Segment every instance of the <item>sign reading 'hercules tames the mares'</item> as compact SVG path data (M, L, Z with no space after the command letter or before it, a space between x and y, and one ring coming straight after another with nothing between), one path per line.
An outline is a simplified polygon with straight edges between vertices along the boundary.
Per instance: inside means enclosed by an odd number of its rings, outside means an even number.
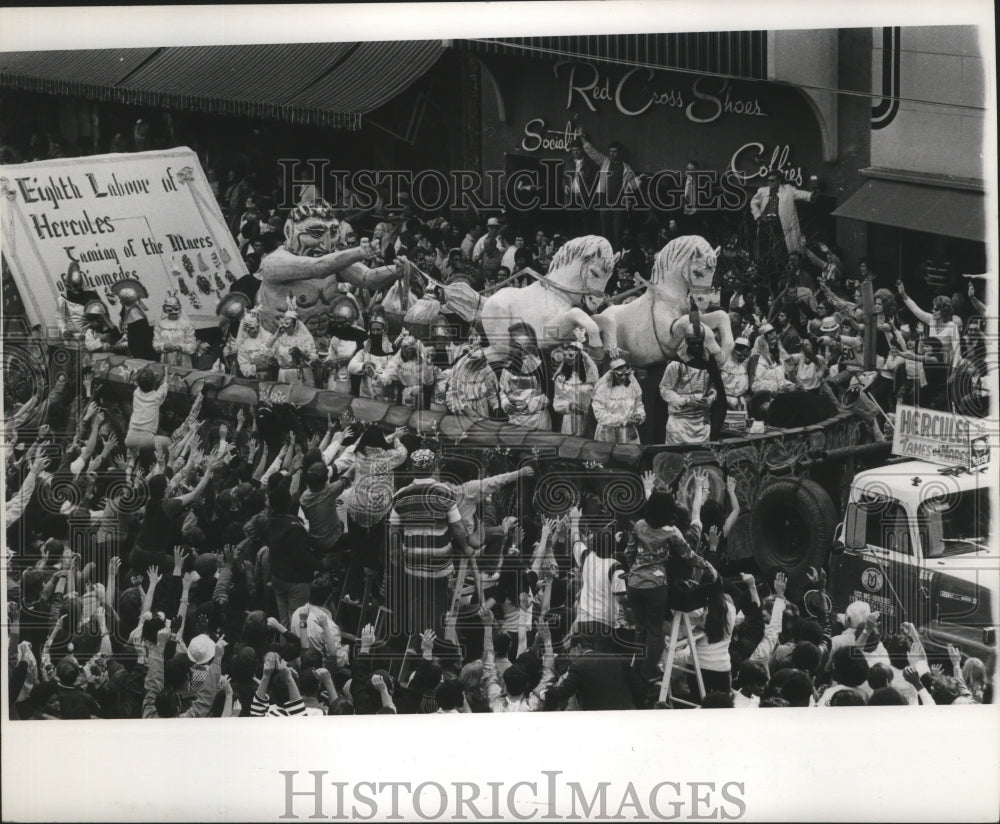
M216 324L215 307L233 281L246 274L246 268L194 152L184 147L172 150L59 159L0 167L2 248L31 320L55 335L58 297L64 288L61 277L73 262L80 265L87 289L94 290L105 301L113 317L117 316L115 298L109 287L118 280L132 277L142 282L150 293L151 321L156 319L167 290L177 290L184 310L197 327Z
M982 468L989 462L990 450L989 437L983 420L922 408L902 405L897 407L892 454L948 466L961 466L972 469Z

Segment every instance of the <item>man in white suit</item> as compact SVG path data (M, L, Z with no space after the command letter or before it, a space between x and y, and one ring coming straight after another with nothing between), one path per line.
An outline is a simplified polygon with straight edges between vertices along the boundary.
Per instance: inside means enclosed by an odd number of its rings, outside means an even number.
M750 203L751 214L757 223L757 253L759 259L782 267L788 254L800 248L802 237L795 202L801 200L813 201L816 193L798 189L787 183L780 183L779 172L771 171L767 176L768 185L758 189Z

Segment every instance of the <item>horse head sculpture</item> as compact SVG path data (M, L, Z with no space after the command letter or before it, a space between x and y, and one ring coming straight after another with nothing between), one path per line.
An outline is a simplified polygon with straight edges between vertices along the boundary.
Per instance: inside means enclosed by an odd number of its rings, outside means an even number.
M655 256L651 281L662 295L677 305L678 315L686 311L688 295L693 298L702 312L707 312L719 303L719 290L713 285L720 247L713 248L703 237L691 235L679 237L671 241Z
M726 357L732 346L732 335L728 315L712 308L719 301L719 293L713 284L719 249L714 248L700 236L682 236L671 241L656 255L650 281L640 280L647 288L642 297L630 303L605 309L596 319L607 347L628 352L635 366L650 366L663 363L676 356L688 329L706 327L719 334L721 350Z
M547 275L522 288L510 287L502 288L488 298L483 307L481 318L492 349L498 353L504 350L511 326L519 321L532 328L542 349L550 349L571 335L573 327L580 326L587 332L589 345L596 348L602 345L600 330L589 315L605 302L605 287L613 272L614 255L610 243L603 237L589 235L568 240L553 257Z

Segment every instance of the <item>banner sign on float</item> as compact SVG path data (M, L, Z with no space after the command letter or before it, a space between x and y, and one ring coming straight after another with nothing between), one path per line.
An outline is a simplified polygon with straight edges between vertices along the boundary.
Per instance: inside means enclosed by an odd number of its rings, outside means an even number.
M982 420L916 407L900 405L897 409L892 452L896 455L947 466L959 466L971 469L981 469L989 463L991 450L988 432Z
M64 291L62 276L73 262L79 263L87 288L96 292L116 319L118 310L110 285L127 277L139 280L149 292L150 321L157 321L166 291L177 290L183 310L197 328L216 325L215 307L236 280L248 272L194 151L182 147L171 150L65 158L0 167L2 250L21 293L31 322L42 326L51 337L57 334L56 320L59 295Z

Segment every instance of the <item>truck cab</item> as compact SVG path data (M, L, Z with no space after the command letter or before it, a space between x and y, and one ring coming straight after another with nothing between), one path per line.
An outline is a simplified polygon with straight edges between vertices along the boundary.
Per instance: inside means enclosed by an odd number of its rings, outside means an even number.
M852 483L844 518L838 530L829 570L829 591L835 612L842 612L851 601L865 601L882 614L884 632L894 632L902 622L912 622L923 635L928 652L941 652L947 644L956 644L965 654L987 660L995 654L1000 584L1000 560L993 523L992 499L996 479L992 471L945 467L925 461L904 461L857 473Z

